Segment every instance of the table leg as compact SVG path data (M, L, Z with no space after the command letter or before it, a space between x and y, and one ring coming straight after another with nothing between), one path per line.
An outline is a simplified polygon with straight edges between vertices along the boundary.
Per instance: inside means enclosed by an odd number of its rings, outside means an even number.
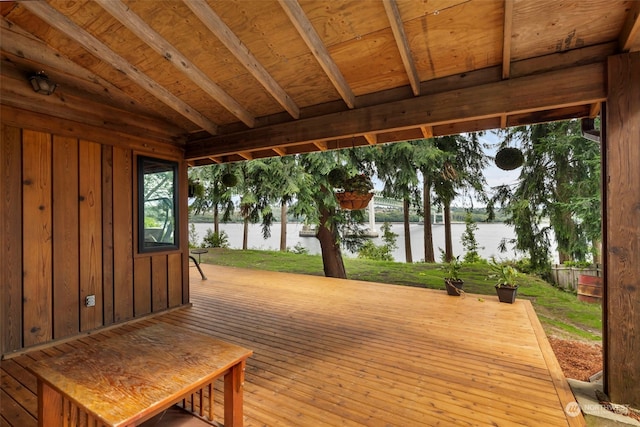
M38 427L63 427L63 402L62 395L42 381L38 380Z
M241 362L233 366L224 376L224 427L243 427L243 396L244 376L246 361L242 360Z

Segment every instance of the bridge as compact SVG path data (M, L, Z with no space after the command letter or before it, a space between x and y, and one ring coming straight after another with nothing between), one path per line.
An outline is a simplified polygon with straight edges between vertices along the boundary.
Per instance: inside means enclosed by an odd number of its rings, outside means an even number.
M403 209L403 202L402 200L385 197L383 197L377 190L372 200L369 205L370 213L371 217L371 205L374 209L378 208L385 209ZM430 216L433 224L444 224L444 213L440 210L436 210L432 207Z

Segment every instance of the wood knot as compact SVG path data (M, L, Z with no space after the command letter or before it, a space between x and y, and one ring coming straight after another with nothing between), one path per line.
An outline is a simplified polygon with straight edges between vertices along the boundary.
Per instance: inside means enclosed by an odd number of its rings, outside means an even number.
M81 195L79 197L79 201L81 201L81 202L85 200L85 197Z

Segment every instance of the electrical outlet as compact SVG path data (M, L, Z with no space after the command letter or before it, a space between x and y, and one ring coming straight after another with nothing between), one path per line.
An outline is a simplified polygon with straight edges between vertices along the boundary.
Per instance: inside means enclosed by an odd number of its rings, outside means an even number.
M96 296L94 295L87 295L85 299L85 303L86 307L92 307L96 305Z

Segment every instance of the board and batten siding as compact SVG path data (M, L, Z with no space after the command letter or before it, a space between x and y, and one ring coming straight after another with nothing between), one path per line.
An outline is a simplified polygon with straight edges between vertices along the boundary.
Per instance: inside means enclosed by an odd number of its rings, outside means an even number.
M111 145L2 124L0 128L0 263L2 267L0 297L1 306L0 321L2 326L1 353L6 354L29 347L61 339L179 306L188 302L188 254L186 250L138 255L136 244L136 177L135 158L136 154L153 155L118 144ZM88 295L95 295L95 307L87 307L84 302ZM186 180L185 166L181 164L181 182Z

